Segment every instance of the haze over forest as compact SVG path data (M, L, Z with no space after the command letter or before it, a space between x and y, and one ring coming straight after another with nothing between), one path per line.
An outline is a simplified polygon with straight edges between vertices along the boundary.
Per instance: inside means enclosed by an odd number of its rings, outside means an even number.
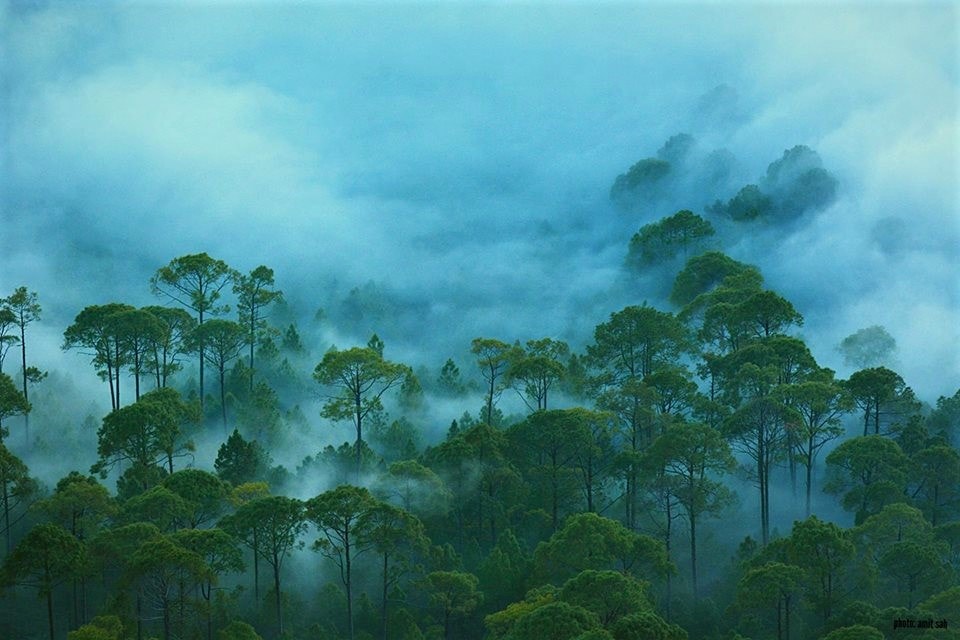
M694 299L671 296L677 274L697 254L713 250L760 271L763 288L782 296L803 317L785 332L805 342L816 362L844 381L861 368L887 366L915 393L914 415L926 417L960 388L960 170L958 116L960 13L952 3L862 5L601 3L76 3L35 1L0 4L0 298L23 286L37 294L43 313L27 330L29 364L49 374L31 388L31 442L24 444L22 418L4 418L5 442L49 493L70 470L87 474L98 459L97 430L111 409L109 388L84 349L65 348L65 332L91 304L176 305L150 288L157 271L178 257L205 253L243 274L267 265L284 297L265 312L275 351L295 330L303 349L282 351L269 375L287 431L264 442L272 462L290 473L283 494L306 500L337 485L339 474L303 460L328 445L355 444L352 425L322 416L326 395L311 375L328 350L367 346L374 333L383 341L383 358L409 366L424 391L414 409L387 395L385 424L403 417L415 426L417 455L449 439L450 424L493 422L473 340L482 336L511 344L550 337L583 356L611 315L633 305L678 314ZM704 543L724 560L704 563L704 582L721 580L742 537L758 535L754 479L730 473L729 531L706 528ZM636 234L685 209L708 222L714 232L667 255L642 256ZM230 403L229 429L221 428L218 399L210 401L205 427L192 434L194 466L209 471L245 400ZM774 479L772 525L780 535L805 514L780 469ZM878 326L896 345L860 362L839 346L851 334ZM496 398L501 430L529 420L522 390L505 389ZM848 528L872 514L853 515L818 486L812 499L818 516ZM551 397L550 409L595 408L596 398L568 380ZM436 383L448 358L458 366L466 392L445 394ZM195 354L170 383L186 397L196 385ZM850 409L841 422L848 436L858 436L863 414ZM19 350L12 348L2 370L18 382ZM238 301L224 288L225 319L236 319ZM695 375L699 356L691 350L675 360ZM133 378L123 374L123 405L133 401ZM208 367L205 393L216 396L219 383ZM816 478L825 479L823 460L840 440L822 450ZM373 487L378 471L371 467L357 483ZM117 468L103 484L116 495ZM261 634L274 638L268 611ZM480 534L478 552L495 546ZM705 394L708 380L692 375Z

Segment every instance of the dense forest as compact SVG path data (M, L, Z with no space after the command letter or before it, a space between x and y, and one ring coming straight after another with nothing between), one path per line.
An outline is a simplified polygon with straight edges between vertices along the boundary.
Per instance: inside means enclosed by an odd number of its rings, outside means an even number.
M960 4L940 3L61 2L23 0L0 4L0 640L883 640L960 638L960 222L956 166Z
M686 208L643 226L625 243L623 275L670 292L661 308L642 302L611 310L579 349L554 336L478 336L442 363L400 362L376 332L364 343L310 347L316 325L391 323L390 303L373 287L356 288L333 309L317 309L306 328L265 264L244 273L205 252L175 257L144 283L158 303L139 307L119 301L84 306L62 333L62 350L81 354L101 379L107 414L86 416L68 378L33 365L30 335L44 322L41 292L19 286L0 306L0 365L16 375L0 374L0 472L4 544L2 637L92 639L421 638L513 640L806 638L847 639L954 637L960 603L960 392L925 405L896 371L897 341L880 325L865 326L835 346L853 373L843 380L819 362L800 336L803 311L766 285L761 271L722 252L731 232L749 233L752 225L788 226L833 202L838 184L812 149L798 145L770 164L765 177L696 213ZM615 179L609 196L625 215L652 199L694 141L682 133ZM63 477L45 477L51 456L71 468ZM317 445L350 433L341 444Z

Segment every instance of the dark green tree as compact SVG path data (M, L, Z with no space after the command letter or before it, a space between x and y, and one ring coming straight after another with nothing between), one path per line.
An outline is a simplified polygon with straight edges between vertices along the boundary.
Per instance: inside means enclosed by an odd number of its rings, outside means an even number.
M269 456L258 441L246 441L235 428L227 441L219 448L214 465L217 475L223 480L235 486L264 479L269 467Z
M805 495L806 515L810 516L813 467L819 452L825 445L843 434L843 430L840 420L841 416L853 408L852 400L842 387L836 384L831 381L808 381L784 387L780 392L784 402L794 410L799 420L787 425L788 431L792 432L793 449L805 471Z
M173 473L173 458L183 452L192 449L192 443L182 441L181 426L192 418L193 414L189 405L183 402L176 391L170 388L161 388L143 395L139 401L116 410L104 417L102 426L98 430L98 460L90 470L104 477L113 466L127 460L145 469L165 461L169 473Z
M716 479L718 475L732 471L736 465L729 446L718 431L706 425L695 423L679 423L670 427L652 445L649 454L657 466L662 467L671 481L671 490L686 513L690 536L691 582L695 599L699 596L697 566L697 525L701 517L710 514L718 514L732 502L733 494Z
M20 391L16 386L12 379L6 374L0 373L0 444L2 444L4 439L9 433L8 429L3 426L3 422L9 417L17 415L24 415L30 412L31 406L24 395Z
M412 560L417 553L423 554L429 546L429 542L421 522L414 516L392 505L378 502L373 508L367 510L357 528L357 541L359 546L368 548L379 556L381 579L381 592L380 623L382 640L388 640L388 608L390 589L398 585L402 577L413 569Z
M252 500L239 506L235 513L223 519L219 526L251 548L272 567L274 580L275 608L279 635L283 635L283 622L281 600L281 573L283 563L293 549L301 547L300 537L306 529L306 516L304 503L298 500L282 496L270 496Z
M437 610L442 617L445 640L450 639L451 625L455 619L464 617L472 613L483 601L483 595L477 588L479 583L477 577L470 573L445 571L436 571L429 574L424 578L423 587L428 595L431 606Z
M201 597L205 603L207 640L213 640L211 601L214 588L221 574L243 571L244 564L237 540L222 530L215 529L185 529L175 532L171 537L176 544L200 556L206 564L206 570L200 576L199 587Z
M139 401L141 375L147 370L149 357L155 346L162 341L167 328L164 322L149 311L142 309L131 309L118 312L113 319L118 340L122 353L122 363L128 365L134 376L135 388L135 399Z
M737 585L737 603L743 609L754 609L765 613L773 609L776 615L776 640L790 640L790 615L800 599L803 571L794 565L772 562L750 570L743 577Z
M681 210L656 222L645 225L631 238L627 258L627 265L636 270L672 259L680 253L686 258L691 248L700 245L704 239L714 235L715 231L712 225L701 217L688 210Z
M379 505L367 489L346 485L341 485L306 502L306 517L321 531L322 537L315 541L313 548L335 562L339 570L346 594L349 638L354 639L353 594L353 563L358 555L369 549L372 545L370 538L371 512Z
M86 565L86 551L84 545L62 527L51 523L36 525L16 546L3 565L3 583L35 587L40 598L46 598L49 633L50 640L55 640L55 621L53 609L53 591L56 586L80 573Z
M30 477L28 467L0 441L0 496L3 506L3 530L6 541L6 556L10 556L12 545L12 527L26 514L26 510L22 509L35 494L38 488L35 480Z
M873 428L873 435L881 435L881 415L886 414L898 414L904 409L909 410L913 402L912 393L898 374L884 367L876 367L857 371L846 381L845 386L858 406L864 411L864 436L869 435L871 424Z
M92 356L91 361L100 377L108 382L111 398L111 406L114 411L120 408L120 376L121 368L126 362L126 355L122 340L122 333L118 319L123 313L135 310L132 306L120 303L111 303L104 305L92 305L84 308L76 317L73 323L64 332L64 342L61 349L81 349L83 354Z
M213 473L198 469L184 469L168 475L163 481L163 486L183 498L189 509L187 525L190 528L197 528L214 520L227 508L228 485Z
M841 495L843 507L847 510L855 512L858 524L890 503L907 500L904 491L909 463L909 459L895 442L880 435L871 435L854 438L843 442L827 456L826 463L831 476L824 490L828 492Z

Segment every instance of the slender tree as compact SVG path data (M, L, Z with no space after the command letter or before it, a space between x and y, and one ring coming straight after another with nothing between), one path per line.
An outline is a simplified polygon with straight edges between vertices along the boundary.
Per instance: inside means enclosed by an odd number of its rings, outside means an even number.
M111 303L104 305L92 305L84 308L76 317L73 323L65 331L62 349L81 349L84 354L92 356L91 361L100 377L108 382L111 398L111 407L114 411L120 408L120 370L125 361L123 345L117 319L121 314L135 310L132 306L119 303Z
M0 444L2 444L4 439L9 433L3 423L8 417L16 415L25 415L31 410L31 406L24 396L16 386L12 379L6 374L0 373Z
M326 353L314 372L314 379L319 383L335 390L335 395L329 396L322 409L322 416L335 420L352 419L356 432L355 452L356 460L355 476L359 481L362 459L362 428L366 417L382 408L381 398L389 390L402 384L411 374L409 367L385 360L375 349L355 347L344 351L339 351L333 348Z
M166 387L169 377L182 368L178 358L188 351L189 337L196 327L196 320L184 309L155 306L149 306L142 309L151 314L162 323L162 330L155 340L150 343L146 363L147 370L155 376L155 388Z
M249 388L252 394L254 387L254 362L255 346L258 340L258 335L266 325L264 315L266 307L272 303L282 299L282 292L274 289L274 271L266 266L260 265L248 274L238 276L233 286L233 291L237 297L239 321L244 328L249 349Z
M14 313L15 322L20 334L19 341L21 352L22 376L22 390L25 399L29 402L28 382L29 376L26 351L26 327L33 322L40 319L41 309L37 293L29 291L26 287L18 287L13 293L4 300L3 306ZM25 439L29 447L30 440L29 433L29 413L24 413Z
M225 262L212 258L205 253L180 256L157 271L150 281L151 288L156 294L173 301L196 313L198 325L203 325L205 316L225 311L226 307L217 305L223 289L236 280L237 274ZM204 362L205 346L202 339L198 345L199 361L199 395L202 408L204 397Z
M19 338L16 334L17 324L17 317L13 310L6 306L5 300L0 299L0 373L2 373L5 359L9 349L19 342Z
M853 407L851 397L844 392L843 388L831 382L809 381L783 387L780 393L785 403L794 409L800 419L787 425L788 430L794 432L793 448L805 469L805 496L806 514L809 518L811 510L812 471L817 455L825 445L844 434L839 418Z
M255 499L241 505L236 512L220 522L222 528L255 549L260 555L273 569L276 618L279 636L283 636L283 622L281 602L281 577L283 563L293 549L302 547L300 537L306 529L306 516L304 503L296 499L280 496L269 496Z
M488 386L485 414L482 420L488 424L492 424L492 415L495 397L500 389L496 383L507 373L511 362L517 353L517 348L499 340L490 338L475 338L472 342L471 351L477 358L477 363Z
M732 499L732 493L715 479L716 475L732 471L736 464L728 445L718 431L706 425L694 423L679 423L671 427L655 441L648 454L673 477L673 492L686 513L690 536L691 578L694 598L698 598L697 549L697 524L702 515L720 512Z
M11 516L37 492L37 482L29 476L28 468L23 461L8 450L4 445L0 442L0 497L3 509L3 530L6 541L6 555L10 556L12 545L12 528L27 512L23 510L13 521Z
M342 485L308 501L306 505L307 519L317 527L323 536L314 542L313 548L336 563L344 586L347 600L347 620L350 640L354 639L353 596L353 563L357 556L371 547L368 528L372 525L371 512L379 505L367 489L346 485Z
M219 383L221 415L225 436L227 433L226 384L226 373L229 363L239 357L245 343L246 337L244 327L237 323L221 319L213 319L197 327L192 336L191 340L197 350L201 353L201 357L216 369Z

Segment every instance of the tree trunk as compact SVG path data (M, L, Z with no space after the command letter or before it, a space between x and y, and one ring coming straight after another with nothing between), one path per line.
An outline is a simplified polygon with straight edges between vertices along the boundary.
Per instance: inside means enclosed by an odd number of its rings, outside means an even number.
M383 559L383 568L382 603L381 614L382 636L382 640L388 640L388 627L387 623L388 619L387 613L388 601L388 554L384 552Z
M10 496L8 490L7 481L4 477L2 484L2 494L4 513L4 521L6 536L6 557L9 557L11 553L11 546L10 513L9 502Z
M256 528L254 528L253 535L254 566L255 588L255 602L259 605L259 552L258 537Z
M354 640L354 622L352 610L352 587L351 564L349 536L349 529L344 536L344 546L346 573L346 577L347 609L349 636L350 640Z
M689 512L691 543L691 569L693 594L695 601L698 597L698 583L697 570L696 547L696 512L692 507Z
M118 407L113 384L113 380L112 365L110 364L108 358L107 367L107 374L108 385L110 390L111 402L111 406L112 410L116 410Z
M21 342L22 363L23 383L23 391L24 399L29 403L28 390L28 382L26 356L25 337L25 324L23 314L21 311L20 318ZM30 445L29 430L29 412L24 412L25 433L26 445L29 449ZM51 628L51 639L52 637L52 626Z
M55 640L54 623L52 600L52 588L47 590L46 598L47 602L47 607L49 630L49 634L50 640Z
M222 418L223 427L225 435L229 435L227 429L227 417L225 401L225 363L221 362L219 369L220 391L220 395Z
M250 331L249 370L249 390L252 396L254 389L254 355L255 337L256 319L255 306L251 303L250 320Z
M666 515L665 548L668 563L672 561L672 503L668 494L665 507ZM665 610L667 622L671 619L672 595L672 574L668 571L666 579L666 605Z
M355 401L355 408L357 435L355 446L356 467L355 471L356 485L360 487L361 465L361 454L362 432L362 421L361 396L358 390L354 397Z
M279 559L274 553L274 564L273 562L274 574L275 600L276 611L278 626L278 635L283 636L283 629L282 612L280 586L279 563Z

